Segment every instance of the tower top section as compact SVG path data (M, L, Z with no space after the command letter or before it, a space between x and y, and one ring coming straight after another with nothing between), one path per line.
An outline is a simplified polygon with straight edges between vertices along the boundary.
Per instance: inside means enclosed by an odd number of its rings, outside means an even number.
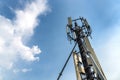
M72 21L71 17L68 17L67 31L66 29L67 33L67 35L70 41L71 40L75 40L76 39L76 35L75 37L74 33L78 33L78 35L81 39L82 38L90 36L91 37L92 30L86 19L82 17L80 17L76 19L73 19ZM79 21L82 23L80 24L76 23Z

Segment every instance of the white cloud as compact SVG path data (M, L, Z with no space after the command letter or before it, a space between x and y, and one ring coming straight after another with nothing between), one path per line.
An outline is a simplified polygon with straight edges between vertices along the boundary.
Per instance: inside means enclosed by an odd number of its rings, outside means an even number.
M13 69L13 72L16 73L20 72L20 70L18 69Z
M32 48L28 46L27 46L23 43L27 42L27 40L26 39L33 35L35 27L38 25L39 20L36 18L40 15L44 14L47 10L48 9L47 5L47 1L45 0L34 0L30 3L27 3L24 9L22 10L15 10L15 18L12 20L9 19L1 15L0 16L0 68L5 69L11 69L17 60L18 59L20 59L28 61L32 61L39 60L39 59L40 58L35 56L41 52L40 47L39 49L37 45L33 45L33 47ZM25 72L29 71L26 69L21 70L24 72ZM25 42L23 42L24 40Z
M25 68L21 70L21 71L25 73L31 71L33 69L29 69Z
M116 29L111 30L111 35L110 33L111 37L109 40L108 38L108 42L106 44L106 48L105 52L106 52L108 56L107 59L108 57L107 62L108 66L107 64L108 68L107 66L108 72L109 80L119 80L120 78L119 76L120 72L119 70L120 66L119 62L120 60L120 48L119 50L120 46L120 38L119 33L120 35L120 28L118 24L115 28Z
M0 80L4 80L3 79L0 75Z
M15 74L19 72L21 72L25 73L31 71L32 71L32 69L24 68L22 69L14 69L13 71Z
M39 15L43 14L46 10L47 9L46 0L34 0L34 2L30 3L27 4L25 9L23 10L16 10L15 13L16 11L15 25L16 26L17 26L15 29L15 31L17 35L18 37L18 35L21 36L27 36L25 35L29 36L33 34L33 31L37 24L38 24L38 20L37 19L38 15Z
M120 78L119 76L120 72L119 67L120 69L120 63L119 65L120 57L120 48L119 50L120 46L120 26L119 26L120 24L115 25L113 26L107 31L106 29L106 34L108 35L104 37L104 35L102 36L103 40L103 42L98 45L102 48L98 49L99 54L100 52L102 56L101 58L103 58L103 59L102 63L101 63L104 68L104 71L106 76L108 80L119 80ZM118 24L119 22L120 22L119 20Z
M0 69L0 80L3 80L3 76L1 68Z
M120 75L119 77L120 73L120 19L119 15L120 11L119 9L120 7L119 3L120 4L118 1L117 3L112 1L112 3L111 8L107 9L109 10L109 14L107 15L111 14L111 18L108 20L109 21L104 23L108 23L108 25L110 20L112 23L110 27L110 25L108 26L104 26L106 27L102 29L104 29L103 32L99 32L100 38L101 38L100 43L97 43L96 46L98 49L97 48L97 53L99 53L99 56L97 56L101 59L99 59L101 63L101 66L103 66L103 69L108 80L120 80ZM104 16L105 18L107 17L105 16Z

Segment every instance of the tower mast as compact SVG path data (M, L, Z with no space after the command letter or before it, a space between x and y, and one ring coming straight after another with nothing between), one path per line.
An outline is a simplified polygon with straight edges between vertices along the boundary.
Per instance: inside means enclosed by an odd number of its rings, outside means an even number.
M92 47L91 46L91 45L88 38L90 36L91 38L91 33L92 31L90 26L87 21L87 20L82 17L78 18L79 19L72 20L71 17L68 17L67 32L68 39L71 41L72 40L76 43L78 44L78 49L80 49L76 52L73 52L73 56L75 67L76 72L77 80L107 80L105 76L98 60ZM77 20L81 21L81 24L83 25L79 26L77 22L79 21ZM74 22L74 26L73 24Z

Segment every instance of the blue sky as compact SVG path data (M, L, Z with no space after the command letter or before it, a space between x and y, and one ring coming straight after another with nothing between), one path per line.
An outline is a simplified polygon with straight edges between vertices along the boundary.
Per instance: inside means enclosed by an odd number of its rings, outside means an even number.
M0 0L0 80L56 80L58 75L66 60L74 44L74 43L70 44L70 43L67 39L66 33L67 17L71 16L74 19L79 17L80 16L85 17L88 21L91 26L92 30L92 35L93 39L92 40L90 39L92 45L97 55L103 69L108 80L119 80L120 78L119 76L120 72L119 68L120 66L119 62L120 52L119 48L120 46L120 35L119 37L120 31L120 16L119 18L120 10L119 12L120 6L120 1L118 0L113 1L111 0L104 0L98 1L94 0L90 1L86 0ZM75 80L76 76L74 71L74 67L72 58L71 58L61 78L61 80Z

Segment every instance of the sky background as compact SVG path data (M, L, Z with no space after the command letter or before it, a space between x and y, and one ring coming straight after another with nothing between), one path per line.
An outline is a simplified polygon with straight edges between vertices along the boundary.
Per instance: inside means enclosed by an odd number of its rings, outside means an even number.
M67 17L71 16L73 20L74 19L80 16L81 16L87 19L92 29L92 39L90 39L92 47L93 47L100 62L104 72L108 80L120 80L120 76L119 78L120 72L120 48L120 1L118 0L90 0L92 1L86 0L0 0L0 80L56 80L58 76L58 75L62 68L74 44L75 43L69 44L71 43L67 40L66 29L67 21ZM73 59L71 58L61 78L61 80L76 80L75 70L74 67L73 63Z

